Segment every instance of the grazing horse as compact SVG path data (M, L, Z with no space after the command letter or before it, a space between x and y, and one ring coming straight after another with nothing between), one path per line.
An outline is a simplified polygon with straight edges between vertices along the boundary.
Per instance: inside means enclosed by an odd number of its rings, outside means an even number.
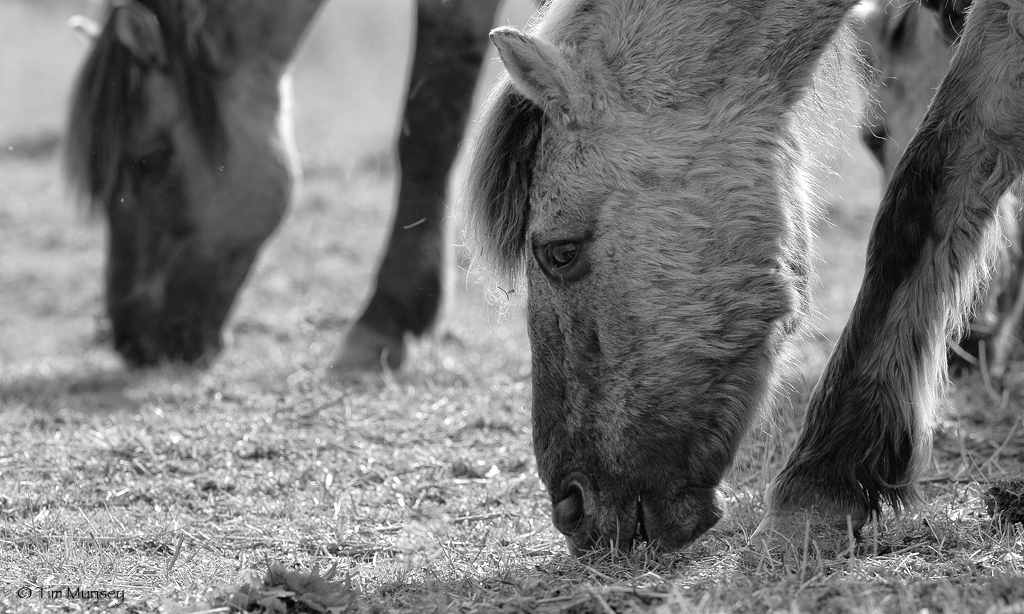
M869 76L869 101L861 131L862 140L881 167L886 181L891 177L900 153L913 136L941 79L947 71L962 29L969 0L927 0L922 4L904 2L899 0L875 0L858 6L860 50L871 69ZM1005 372L1008 355L1018 337L1018 330L1024 308L1024 295L1021 291L1024 262L1021 246L1024 237L1018 217L1019 202L1010 191L1000 200L999 217L1004 238L989 287L984 290L970 324L968 336L958 344L970 354L980 355L979 341L984 341L986 365L991 375L1001 377ZM950 358L957 360L964 355L955 353Z
M106 214L110 229L106 276L106 301L116 349L130 365L141 366L165 361L208 362L222 347L221 329L261 247L282 220L299 173L291 135L287 70L300 41L324 0L112 0L108 17L78 77L71 103L65 160L67 176L83 199ZM378 271L376 288L360 316L351 327L329 371L335 375L400 366L406 333L422 334L435 320L441 299L446 180L468 117L474 88L499 0L418 0L415 52L398 151L401 174L398 204L390 239Z
M837 76L851 54L852 36L844 25L857 0L553 0L541 22L529 34L503 27L491 33L509 75L493 92L477 139L467 190L469 237L505 289L525 281L533 362L533 434L539 472L551 496L554 523L574 551L646 540L666 550L684 547L716 523L723 513L719 486L751 421L772 401L788 346L808 310L812 203L807 178L819 118L847 99ZM915 477L928 455L932 417L944 368L946 338L959 328L984 271L996 231L996 203L1024 166L1024 0L977 0L950 68L921 126L892 174L869 242L866 272L856 306L812 395L798 443L767 493L768 514L760 529L787 525L808 510L820 521L858 529L886 502L900 509L916 498Z

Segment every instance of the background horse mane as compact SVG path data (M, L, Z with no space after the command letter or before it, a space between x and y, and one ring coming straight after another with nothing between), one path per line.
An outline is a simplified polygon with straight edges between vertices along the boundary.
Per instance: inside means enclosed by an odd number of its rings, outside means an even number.
M474 145L461 206L465 230L463 238L473 257L472 272L485 280L493 297L507 297L519 288L530 251L526 235L530 212L531 174L547 120L543 109L524 97L513 85L506 72L490 94L480 114L482 121ZM612 94L636 111L645 112L658 107L675 110L680 107L680 96L687 96L686 104L703 104L727 84L722 75L735 71L728 66L719 66L713 71L701 70L706 61L678 66L673 72L692 73L685 92L653 75L680 56L671 46L692 46L692 41L681 40L663 25L672 21L629 0L598 8L589 0L544 5L533 19L529 31L553 43L562 45L570 55L583 56L582 46L590 39L605 48L597 55L610 66L594 67L586 59L582 62L597 90L587 111L601 112ZM808 192L809 202L818 187L816 177L833 172L829 165L847 125L854 125L855 117L849 101L852 84L866 88L866 62L854 52L856 37L850 26L843 26L822 55L811 83L800 93L800 100L788 113L788 127L801 160L795 162L799 188ZM693 18L716 23L749 23L749 17L730 15L729 7L694 14ZM717 122L727 123L736 118L732 114L743 110L720 105ZM694 12L692 7L678 5L659 10ZM608 19L602 10L618 10L617 19ZM607 53L614 45L633 53ZM598 28L608 31L602 36L587 35ZM807 212L818 215L818 207L811 207ZM645 61L637 61L637 48Z
M201 148L211 161L217 160L224 148L225 132L214 92L217 73L199 37L202 28L207 26L204 5L196 0L131 0L139 3L155 15L163 38L165 64L154 66L137 57L118 40L114 17L117 11L128 10L127 2L113 2L106 22L81 70L72 94L65 148L65 168L70 186L82 201L89 201L93 211L109 205L122 178L124 168L138 162L130 158L131 139L144 115L143 74L149 70L161 70L169 76L184 103L184 112L196 131Z

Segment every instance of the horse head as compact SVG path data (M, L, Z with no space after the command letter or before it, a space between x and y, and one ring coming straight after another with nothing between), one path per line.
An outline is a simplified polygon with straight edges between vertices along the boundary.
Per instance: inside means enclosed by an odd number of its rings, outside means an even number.
M108 17L78 77L71 104L65 162L69 182L94 211L104 211L109 225L106 301L116 348L131 365L147 365L166 360L201 362L213 357L222 346L221 327L262 245L281 220L289 202L298 169L291 138L286 71L300 41L322 0L279 2L271 0L113 0Z
M683 547L714 525L724 512L718 487L751 420L769 403L779 375L778 362L807 310L811 205L806 179L810 117L844 95L828 86L841 60L836 34L851 3L796 0L554 1L533 33L501 28L491 34L509 74L492 95L477 144L468 186L471 234L508 288L525 277L533 358L533 436L539 471L552 499L554 523L574 551L643 539L668 549ZM814 87L814 103L803 102Z
M951 0L932 0L924 3L875 0L860 5L857 12L861 55L870 65L869 76L871 91L861 127L861 139L881 166L886 179L891 176L897 161L916 130L942 78L946 73L956 48L954 43L962 28L965 8Z

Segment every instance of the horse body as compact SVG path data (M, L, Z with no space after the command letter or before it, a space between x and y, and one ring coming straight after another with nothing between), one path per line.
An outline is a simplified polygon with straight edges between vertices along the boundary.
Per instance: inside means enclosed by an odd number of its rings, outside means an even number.
M842 95L835 76L847 55L843 23L855 1L796 0L705 2L556 0L535 33L500 29L491 34L510 76L492 95L475 154L469 183L470 225L481 252L505 278L525 276L534 364L534 438L539 470L552 499L554 523L575 550L646 539L669 549L684 546L705 531L723 514L716 490L749 423L771 400L789 339L799 329L808 305L810 223L815 210L804 180L809 160L808 114L829 109ZM769 526L805 509L858 529L884 500L899 508L915 498L914 477L929 448L930 426L947 334L959 323L984 269L983 251L993 232L994 203L1024 163L1016 148L1021 103L1014 90L1023 50L1014 35L1019 1L982 0L970 21L961 52L923 127L896 168L873 232L864 284L850 320L812 397L799 444L769 490Z

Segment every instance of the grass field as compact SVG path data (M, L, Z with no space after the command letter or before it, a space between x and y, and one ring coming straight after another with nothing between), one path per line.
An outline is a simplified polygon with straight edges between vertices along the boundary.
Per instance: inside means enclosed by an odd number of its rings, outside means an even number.
M788 403L751 433L729 478L730 515L686 552L667 555L647 551L574 560L551 525L548 499L538 478L530 442L530 359L522 312L503 318L455 268L448 314L432 337L419 343L403 371L337 388L319 379L325 365L368 290L390 216L395 174L388 149L397 116L408 46L410 3L336 0L318 25L296 70L298 133L308 181L283 228L264 252L230 322L233 342L209 371L172 368L127 372L110 348L102 304L103 228L75 211L62 191L56 153L68 86L85 48L62 25L69 15L93 8L88 0L0 0L0 612L230 612L236 606L294 611L599 613L942 612L1024 613L1024 528L1000 526L987 516L982 496L992 480L1020 474L1024 464L1024 365L1018 356L1001 387L972 374L954 381L936 436L932 465L924 479L925 504L899 520L889 515L858 545L838 535L759 552L746 544L763 511L761 493L792 445L807 394L855 296L878 188L878 174L856 147L836 162L843 179L831 181L830 224L822 224L818 330L805 344ZM508 19L521 25L530 12L526 1L510 3ZM304 574L334 566L334 581L325 584Z

